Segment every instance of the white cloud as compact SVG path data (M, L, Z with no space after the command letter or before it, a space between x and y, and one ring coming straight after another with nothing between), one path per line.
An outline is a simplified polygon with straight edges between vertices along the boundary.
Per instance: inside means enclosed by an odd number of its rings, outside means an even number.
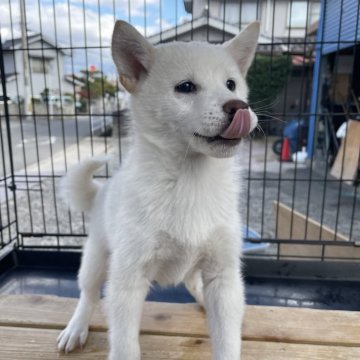
M145 27L140 25L135 25L135 28L143 35L150 36L160 32L160 31L164 31L174 26L174 24L170 23L164 19L162 19L160 27L160 18L157 18L154 23L156 25L146 26L146 33L145 31Z
M52 2L41 3L40 8L41 20L39 17L39 2L36 0L27 0L26 7L27 29L39 33L41 28L44 35L53 40L57 37L58 42L64 44L78 46L97 46L106 44L110 44L111 35L115 18L119 18L126 19L128 11L127 1L115 1L116 10L112 8L113 4L113 0L101 0L101 8L99 13L97 0L85 0L85 9L83 9L81 0L72 0L69 6L67 1L57 1L54 8ZM19 0L11 1L11 17L9 4L0 4L0 21L2 28L2 35L3 41L11 37L11 24L13 27L15 37L20 35L20 21ZM131 15L142 14L144 4L144 0L131 0ZM147 5L155 4L158 0L146 0ZM99 23L99 14L100 16L100 26ZM56 33L55 30L55 21L56 23ZM106 5L108 7L105 12Z
M66 50L74 55L75 72L86 66L86 59L84 47L91 47L86 51L87 55L88 64L96 64L99 69L101 61L99 46L108 47L110 44L114 21L114 14L106 13L101 14L99 19L99 13L95 10L87 7L84 12L81 7L73 5L73 2L68 6L67 2L57 2L54 9L53 4L43 3L40 6L41 20L39 17L39 11L38 2L34 0L26 1L26 7L27 29L35 33L41 32L47 38L57 43L59 47L74 47L74 51ZM4 41L14 36L15 38L20 36L20 13L18 1L11 1L11 12L8 4L0 4L0 19L2 40ZM115 71L113 68L109 50L102 49L104 71ZM68 58L66 70L68 73L72 70L70 66L71 62Z
M184 15L179 18L178 23L179 24L183 24L188 22L192 20L192 19L191 15L187 14L188 15Z
M100 7L109 9L116 14L122 14L125 18L129 18L129 9L130 11L131 17L140 16L144 17L145 13L145 8L148 8L150 6L159 4L159 0L146 0L144 4L144 0L100 0ZM98 7L98 0L85 0L86 6ZM71 3L74 5L82 6L83 2L82 0L71 0Z
M58 43L58 47L74 48L67 51L73 55L74 69L75 73L85 67L87 59L88 65L93 64L100 68L101 61L100 52L102 52L102 59L104 71L110 75L115 71L108 47L110 46L114 20L118 18L127 19L128 15L128 5L130 1L131 18L137 23L136 28L144 35L145 31L144 25L138 25L144 20L144 0L119 0L115 0L115 10L113 0L100 0L100 15L98 7L98 0L84 0L85 8L83 8L83 0L69 0L57 0L54 8L52 0L26 0L26 9L27 29L37 33L42 32L44 36ZM6 2L2 1L0 5L0 19L2 40L20 36L20 13L19 0L13 0ZM172 23L159 17L157 11L159 4L159 0L146 0L146 35L149 36L174 25ZM66 62L66 72L72 72L70 58ZM104 49L98 50L101 45ZM141 18L135 19L136 15Z

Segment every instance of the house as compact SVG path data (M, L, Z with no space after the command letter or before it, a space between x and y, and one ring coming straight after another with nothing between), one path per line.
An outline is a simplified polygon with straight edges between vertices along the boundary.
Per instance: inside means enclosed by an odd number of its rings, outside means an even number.
M47 87L50 93L58 94L63 93L69 89L68 81L64 76L64 58L67 54L64 50L59 48L50 40L40 34L27 35L27 49L29 68L29 81L28 92L32 98L38 99ZM2 44L6 81L7 95L11 98L24 98L23 47L21 38L14 38L6 41Z
M311 113L309 125L308 147L307 151L310 156L314 155L316 147L317 132L320 118L320 114L327 112L331 114L330 125L335 133L341 124L349 117L354 118L359 117L360 107L360 23L360 4L358 0L321 0L322 9L320 19L318 24L316 53L313 80L313 90L311 101Z
M245 26L250 23L257 20L261 21L261 34L260 43L278 43L279 40L284 43L281 50L285 51L289 48L285 45L292 45L297 40L302 43L309 26L318 20L320 11L320 0L299 1L293 0L214 0L210 1L206 0L184 0L185 10L192 15L192 21L181 24L149 37L149 40L154 43L171 41L175 39L180 41L201 40L205 40L211 42L223 42L230 39L236 34Z
M308 29L319 19L320 9L320 0L241 0L184 0L185 10L192 16L192 20L165 30L148 38L150 42L157 43L175 41L188 41L193 40L206 41L214 43L222 43L237 35L246 25L256 20L260 20L261 24L259 43L257 50L257 54L273 56L283 54L291 61L292 65L285 88L279 95L272 108L273 113L277 117L281 117L285 120L289 120L294 117L298 117L300 113L308 111L311 91L311 74L313 66L313 55L315 34L309 34ZM280 133L282 126L282 122L273 122L271 132Z

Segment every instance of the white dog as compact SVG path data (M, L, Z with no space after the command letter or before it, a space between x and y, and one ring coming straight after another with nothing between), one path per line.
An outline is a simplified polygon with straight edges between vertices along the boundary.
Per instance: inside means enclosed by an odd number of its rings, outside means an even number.
M240 151L238 145L257 125L257 117L246 104L248 92L245 77L254 56L259 32L259 23L253 23L232 40L222 45L211 45L203 42L171 43L154 47L129 24L117 20L113 33L112 52L123 86L131 93L131 107L134 124L134 146L119 171L102 187L92 180L92 174L104 163L103 159L90 159L68 173L66 185L69 199L73 207L90 213L90 235L85 245L79 277L81 296L73 317L58 339L58 348L67 352L86 342L90 319L99 297L100 288L108 270L107 305L109 326L110 360L140 360L141 354L138 339L143 303L151 283L174 284L184 282L189 291L206 308L214 360L240 360L241 336L241 325L244 308L244 290L240 271L241 231L238 203L240 186L234 155Z

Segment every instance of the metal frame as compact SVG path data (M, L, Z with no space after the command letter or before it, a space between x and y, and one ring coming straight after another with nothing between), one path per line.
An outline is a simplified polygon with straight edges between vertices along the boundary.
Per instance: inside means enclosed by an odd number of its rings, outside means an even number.
M321 16L316 40L306 34L302 41L294 40L291 35L292 27L288 27L288 36L280 40L275 35L275 23L279 2L274 0L270 15L272 24L271 41L261 46L269 48L270 66L268 74L270 85L274 77L274 62L277 47L281 45L297 49L288 51L282 55L290 62L294 54L303 56L299 86L299 110L291 114L286 110L290 89L290 82L286 82L281 96L283 103L282 109L274 111L262 108L261 102L252 106L268 120L263 122L263 130L268 131L270 119L279 119L285 122L294 116L299 119L309 117L308 151L310 155L309 171L305 176L296 160L292 173L287 173L287 167L281 161L277 172L269 173L271 158L269 151L270 137L264 137L263 171L254 172L253 163L257 138L249 141L248 169L245 178L247 191L244 197L246 210L244 221L250 229L257 222L259 237L248 237L246 241L267 243L276 248L274 252L262 254L249 254L250 258L259 257L275 260L279 267L282 263L279 254L280 246L285 244L322 246L322 256L293 256L302 267L309 262L299 262L304 258L323 261L325 246L342 246L356 249L359 240L357 232L360 203L357 187L343 189L348 179L335 179L328 176L330 168L327 162L322 177L316 176L317 159L311 155L317 150L314 141L316 134L317 119L325 114L318 104L318 95L320 91L320 68L325 59L320 56L324 44L335 43L338 47L336 54L340 53L340 43L346 42L353 47L353 56L359 56L359 35L357 30L353 39L340 39L328 41L324 37L324 15ZM75 214L60 207L57 184L64 172L56 170L54 146L49 141L49 172L43 172L41 168L41 155L40 132L45 130L48 140L53 136L52 114L47 101L45 113L37 113L35 106L30 115L21 114L21 104L13 114L4 100L4 113L0 117L5 126L0 128L1 152L4 174L0 180L0 184L5 190L5 210L0 208L0 249L15 247L16 256L27 250L77 250L81 248L80 238L86 238L86 223L84 215ZM269 190L276 192L275 200L282 201L284 187L292 183L289 193L289 202L292 209L297 209L299 185L308 184L308 191L303 196L306 204L304 212L307 219L311 217L312 193L314 186L323 184L319 207L321 224L326 223L327 195L334 184L338 185L336 214L334 228L336 233L341 222L340 213L344 192L352 190L350 201L352 209L348 220L349 241L329 240L311 240L293 237L293 214L291 218L291 235L289 239L279 239L269 235L265 209L269 207ZM101 17L104 11L99 2L91 11L98 16L97 29L100 41L96 45L89 41L87 31L87 13L90 7L83 1L80 8L83 16L83 31L84 41L80 44L74 40L70 0L64 2L68 10L68 40L66 45L61 46L57 29L56 4L53 0L54 46L56 53L55 64L58 84L62 82L58 50L69 52L71 56L68 62L69 70L75 75L79 53L83 53L83 65L87 70L91 62L90 58L96 53L99 57L100 72L105 73L105 64L109 51L109 44L104 44ZM82 139L80 127L82 116L87 116L89 129L93 120L100 117L105 125L106 117L113 116L107 112L104 95L100 101L101 108L95 112L89 111L85 114L66 113L62 105L58 116L61 146L59 151L63 153L64 171L68 170L70 159L67 154L67 120L74 120L75 155L77 162L83 158L80 146ZM29 171L29 156L24 145L20 154L25 168L22 174L15 170L12 121L18 121L21 141L26 140L26 127L31 126L34 134L37 171ZM93 155L99 142L107 154L111 146L116 147L120 163L124 152L124 140L120 133L117 139L104 137L101 142L91 131L88 135L88 152ZM314 65L312 101L310 111L304 106L311 96L305 92L312 72L305 69L305 58L311 48L315 48L318 60ZM13 51L25 51L30 60L29 51L37 51L45 62L45 50L43 42L40 47L32 47L27 41L27 47ZM1 83L3 95L7 96L7 85L4 66L4 56L0 56ZM251 194L255 186L257 190L260 210L255 219L252 214L254 198ZM14 45L14 3L8 2L12 40ZM340 257L331 260L348 260L347 269L353 266L355 270L360 257ZM44 5L41 0L37 0L40 33L45 32L41 9ZM169 11L166 5L161 0L157 10L161 19ZM149 24L146 13L152 5L144 1L145 15L143 19L146 35ZM45 195L46 190L51 199L51 212L55 215L50 227L49 208ZM92 101L90 90L89 73L85 75L86 88L89 95L88 102ZM178 29L181 25L177 20L174 24L175 39L181 38ZM179 1L175 1L173 12L178 19L180 8ZM352 114L329 111L326 116L333 117ZM128 0L128 20L133 22L131 2ZM112 174L108 166L99 177L106 178ZM226 23L223 17L222 41L226 40ZM114 2L112 12L113 20L119 16ZM210 26L206 30L206 39L212 43ZM261 14L260 7L264 2L257 0L257 17ZM30 90L34 98L33 79L30 71ZM105 93L105 78L101 76L101 92ZM33 205L34 199L40 203L36 205L39 212L36 216ZM192 18L190 38L194 37L195 31ZM326 1L322 1L322 14L325 14ZM163 26L160 20L159 28L161 42ZM0 55L4 53L0 33ZM60 217L66 218L67 227L61 223ZM21 206L27 208L21 212L18 208L19 198ZM206 17L209 25L211 14L208 10ZM117 98L116 111L120 111L119 98ZM287 68L286 76L290 78L292 73ZM44 73L45 89L49 85ZM16 88L19 95L19 84L16 78ZM34 183L38 183L38 189L32 188ZM277 222L273 233L278 233ZM289 0L290 9L294 0ZM240 5L239 18L243 9ZM225 14L226 4L226 0L223 4ZM210 0L206 2L210 10ZM72 89L75 96L75 83ZM343 10L344 0L340 2ZM356 7L359 15L360 5ZM256 59L254 67L259 66ZM25 219L29 225L24 226ZM310 4L309 0L307 6L309 11ZM252 259L254 264L259 260ZM338 271L340 267L333 265ZM307 27L310 25L307 17Z
M260 258L245 258L243 262L244 273L244 277L280 279L326 280L331 281L349 281L360 282L360 264L349 262L321 262L317 261L283 260L270 259L266 261ZM32 250L23 250L15 249L2 257L0 263L0 277L10 271L17 268L64 270L73 272L77 271L80 265L81 257L81 252L77 251L54 251Z

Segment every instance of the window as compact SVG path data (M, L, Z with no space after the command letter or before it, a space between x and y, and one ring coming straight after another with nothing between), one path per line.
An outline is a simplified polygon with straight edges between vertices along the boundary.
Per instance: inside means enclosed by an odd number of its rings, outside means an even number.
M225 8L225 22L229 24L236 25L240 24L239 23L239 4L237 3L226 3Z
M45 59L44 60L40 58L31 58L31 68L32 72L37 73L49 73L50 65L50 61Z
M232 25L239 26L239 18L241 14L241 24L247 24L252 22L257 19L257 3L255 2L249 3L251 2L242 2L244 3L226 1L222 7L222 14L225 6L225 22ZM240 8L241 5L241 10Z
M304 28L307 26L309 26L319 20L320 14L320 3L309 3L309 6L307 1L290 1L288 5L288 15L287 26L297 28Z
M288 27L301 28L305 28L307 24L307 14L308 6L307 1L293 1L288 3L288 13L287 18L288 16L287 25Z
M312 3L311 5L311 9L309 25L314 23L319 20L320 16L320 3Z
M241 9L241 20L242 24L247 24L257 20L257 2L254 2L250 3L243 3Z

